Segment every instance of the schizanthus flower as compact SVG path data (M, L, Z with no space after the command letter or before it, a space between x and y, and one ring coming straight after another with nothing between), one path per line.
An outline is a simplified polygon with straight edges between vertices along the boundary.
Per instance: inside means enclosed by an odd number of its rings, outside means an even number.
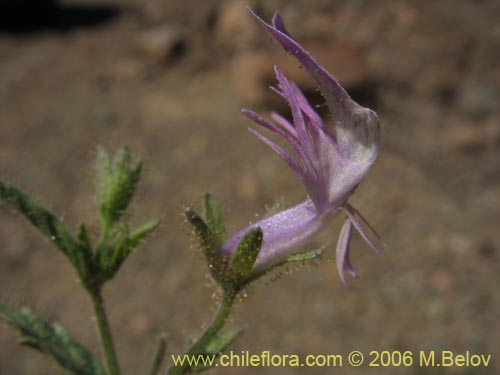
M293 124L277 113L272 113L273 124L251 110L243 109L242 113L262 127L283 137L295 149L297 160L282 148L257 131L250 128L250 132L274 150L300 178L309 196L303 203L246 227L227 240L222 247L223 255L230 257L234 252L240 239L251 228L260 227L263 231L263 244L254 267L254 272L263 271L297 251L297 247L307 241L325 225L326 219L342 211L347 215L338 240L336 260L341 280L348 286L345 273L358 277L351 265L349 255L349 244L353 225L373 250L380 255L380 249L373 236L384 246L384 242L358 211L347 202L376 159L380 141L380 128L377 115L372 110L362 107L352 100L334 77L327 71L299 44L288 33L279 14L275 14L269 25L250 10L254 17L267 29L286 51L295 57L315 81L326 101L334 123L326 125L309 103L295 83L288 80L279 69L274 67L279 85L274 90L288 102L293 116Z

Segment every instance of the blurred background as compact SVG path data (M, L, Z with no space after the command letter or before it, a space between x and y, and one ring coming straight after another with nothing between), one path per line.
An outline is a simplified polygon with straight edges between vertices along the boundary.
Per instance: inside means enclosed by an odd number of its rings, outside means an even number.
M500 370L498 346L500 302L500 162L500 2L493 0L394 1L388 0L241 1L97 0L24 1L0 0L0 176L31 193L74 229L81 218L96 232L98 228L93 167L96 144L112 150L127 144L145 160L146 169L128 216L136 225L156 216L164 219L155 236L130 257L116 278L104 290L124 375L145 374L155 350L159 332L169 333L169 353L180 353L210 320L216 306L208 273L181 210L188 204L199 209L203 194L209 190L221 203L230 233L259 218L279 199L292 206L306 198L299 180L274 153L246 132L250 122L238 112L244 105L267 114L272 108L286 113L286 107L267 87L274 82L273 64L278 64L319 105L323 104L314 85L246 11L247 3L267 19L279 8L290 30L341 82L357 101L378 111L383 131L383 142L377 162L351 200L390 244L393 250L378 258L357 235L353 238L351 259L361 277L346 290L335 271L334 249L342 221L338 218L310 247L328 244L322 262L276 273L256 283L236 306L228 326L242 325L248 328L232 349L289 354L345 354L352 350L449 350L494 355L491 368L362 370L368 374L497 374ZM37 231L5 204L0 204L0 301L30 307L47 320L60 322L95 353L100 353L90 305L69 265ZM44 375L61 373L50 361L33 350L17 347L15 331L2 322L0 326L0 375ZM213 374L302 374L297 368L250 369L217 368ZM357 374L359 370L346 367L335 369L337 374ZM309 374L330 374L331 368L311 368Z

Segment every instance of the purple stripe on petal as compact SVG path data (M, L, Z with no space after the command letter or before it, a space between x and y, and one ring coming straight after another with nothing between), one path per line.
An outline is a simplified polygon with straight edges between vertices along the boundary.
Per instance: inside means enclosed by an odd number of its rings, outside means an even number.
M304 172L303 171L292 157L282 148L278 145L267 138L252 128L247 128L251 133L276 152L290 167L290 168L300 176L302 176Z

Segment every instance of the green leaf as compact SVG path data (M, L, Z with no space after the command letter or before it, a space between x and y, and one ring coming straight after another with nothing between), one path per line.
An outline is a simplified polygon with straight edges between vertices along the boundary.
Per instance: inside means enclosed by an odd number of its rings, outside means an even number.
M227 235L220 208L215 200L209 193L206 193L204 198L206 222L212 233L217 236L218 242L219 249L227 239Z
M4 319L19 332L20 338L19 343L36 349L53 358L67 375L106 375L102 366L96 358L84 347L70 336L64 328L57 324L51 325L40 319L27 308L22 308L18 310L4 304L0 304L0 316Z
M239 243L237 248L229 264L229 271L234 275L235 281L237 284L243 281L251 272L261 248L263 237L263 233L261 227L251 229L247 232L245 234Z
M111 232L109 237L106 242L99 247L98 256L100 267L102 271L102 277L104 282L114 277L125 260L137 246L157 228L159 224L159 220L153 220L136 229L130 236L128 228L125 224L115 226Z
M76 267L80 268L78 257L78 252L81 251L81 248L64 227L61 221L54 215L24 192L12 185L0 180L0 197L25 216L28 220L51 240L56 246Z
M106 152L102 147L97 147L96 168L98 183L99 208L103 224L104 237L106 237L108 231L119 219L130 203L140 176L142 165L140 159L132 165L130 152L128 148L122 148L117 151L112 161Z
M76 237L79 242L81 247L85 249L85 251L91 253L92 251L92 247L91 242L86 229L85 225L82 221L78 226L77 229L77 233Z
M95 266L94 258L92 250L92 246L85 226L83 222L78 225L76 236L78 241L78 249L75 253L75 261L77 265L77 269L80 275L82 281L84 285L87 289L91 286L97 273L98 273Z
M209 227L197 213L190 208L185 208L185 214L188 220L192 225L201 249L205 256L211 273L214 279L220 282L223 280L224 272L223 272L225 265L222 257L220 253L220 249L218 245L219 242L217 238L212 232Z
M152 234L156 229L160 223L160 220L151 220L134 230L130 236L129 242L129 246L133 249L137 247L140 243L142 241Z

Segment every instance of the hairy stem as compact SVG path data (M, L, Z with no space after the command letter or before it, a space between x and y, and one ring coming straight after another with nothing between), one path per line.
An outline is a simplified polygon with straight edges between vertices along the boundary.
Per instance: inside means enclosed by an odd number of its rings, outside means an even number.
M100 290L89 292L92 301L100 335L102 347L104 352L108 373L110 375L119 375L120 371L116 353L112 336L104 304Z
M194 343L185 354L184 357L189 356L194 356L202 354L206 348L207 344L211 341L224 325L231 311L236 293L232 292L223 292L221 301L217 312L211 324L204 332ZM190 368L188 361L184 361L183 365L173 366L169 369L168 374L173 375L185 374L185 373L189 372Z

